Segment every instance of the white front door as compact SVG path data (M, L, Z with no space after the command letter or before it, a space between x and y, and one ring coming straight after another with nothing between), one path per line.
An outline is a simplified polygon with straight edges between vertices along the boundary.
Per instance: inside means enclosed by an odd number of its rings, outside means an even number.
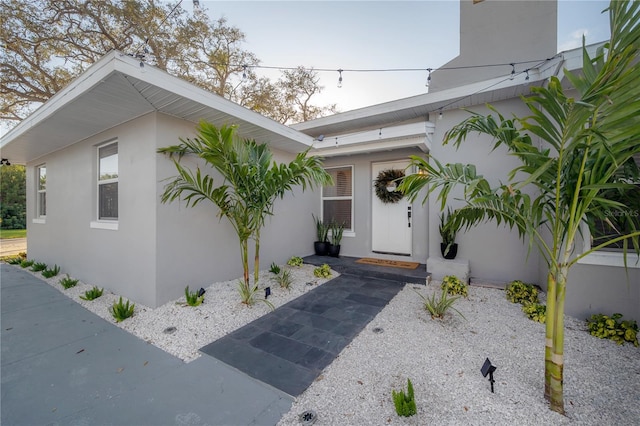
M405 169L409 164L409 160L392 161L392 162L372 163L372 251L384 254L390 254L411 256L412 252L411 205L405 197L394 203L385 203L380 200L376 194L375 187L375 182L381 172L392 169L405 171Z

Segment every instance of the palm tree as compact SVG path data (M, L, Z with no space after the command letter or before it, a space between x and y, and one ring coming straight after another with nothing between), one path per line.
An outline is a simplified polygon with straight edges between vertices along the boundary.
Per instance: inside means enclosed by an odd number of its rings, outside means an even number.
M308 150L298 154L290 164L280 164L272 163L272 154L266 144L259 144L253 140L243 140L236 137L236 126L225 126L218 128L211 124L203 121L197 128L198 136L194 138L180 139L181 144L162 148L157 151L172 157L178 173L166 186L161 199L164 204L184 197L188 207L195 207L200 201L208 200L219 208L218 216L227 218L232 225L239 239L243 272L243 278L238 289L245 304L252 304L258 288L259 268L260 231L265 224L266 216L271 215L276 197L281 198L295 186L302 186L303 190L314 185L330 183L331 178L322 167L322 161L316 157L307 157ZM215 186L214 178L208 175L203 175L199 167L194 172L180 164L180 159L187 154L191 154L199 157L220 173L222 180L220 186ZM250 284L248 249L250 239L255 239L254 286Z
M640 256L640 219L629 214L624 229L614 230L615 236L580 254L574 252L576 238L581 237L581 225L598 219L607 221L612 212L623 214L629 207L607 196L612 192L620 193L636 190L629 178L638 175L638 166L632 158L640 153L640 66L638 58L640 43L640 1L612 1L609 7L611 30L611 40L591 59L583 45L583 68L580 74L565 72L574 90L579 94L578 100L567 96L559 80L553 76L546 87L532 88L532 96L521 99L532 113L528 117L508 119L490 107L495 116L475 114L454 127L445 135L443 143L453 142L458 148L468 135L475 132L492 136L496 146L504 145L522 164L511 172L506 183L494 188L472 165L454 164L443 165L433 158L431 162L423 158L412 156L412 164L427 173L407 176L400 187L413 201L424 187L428 195L437 190L443 207L452 188L457 185L463 186L466 205L457 211L458 218L468 227L491 219L517 229L521 237L528 237L529 249L535 244L548 265L545 367L545 395L552 410L563 413L564 304L567 278L570 268L589 253L615 243L623 242L625 259L629 241ZM532 186L537 189L532 196L522 190ZM544 143L540 148L534 136Z

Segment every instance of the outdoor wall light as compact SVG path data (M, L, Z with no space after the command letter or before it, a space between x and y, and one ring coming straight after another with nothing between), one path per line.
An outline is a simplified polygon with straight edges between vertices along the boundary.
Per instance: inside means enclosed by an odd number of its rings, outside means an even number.
M3 157L0 161L0 165L7 165L7 166L11 165L11 164L8 159L4 158Z
M271 291L270 287L266 287L265 290L265 299L267 299L270 294L271 296Z
M483 377L487 378L487 373L489 376L489 381L491 384L491 392L494 393L494 385L495 381L493 377L493 373L496 369L496 367L492 365L490 360L487 357L481 369L481 374L482 372Z
M204 295L206 291L204 288L200 288L198 292L197 296L200 297Z

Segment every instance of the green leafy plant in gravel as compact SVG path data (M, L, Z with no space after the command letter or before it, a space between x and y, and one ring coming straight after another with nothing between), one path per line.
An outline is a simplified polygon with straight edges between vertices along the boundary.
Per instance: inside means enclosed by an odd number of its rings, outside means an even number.
M185 296L187 305L194 307L202 304L204 300L204 293L200 296L198 296L199 290L192 292L189 291L189 286L185 287Z
M331 277L331 269L329 265L327 264L323 264L322 266L315 268L313 272L314 276L321 278L327 278Z
M61 286L65 289L68 289L74 287L78 284L79 280L77 279L73 279L67 274L66 273L66 277L62 278L59 282Z
M285 269L280 272L280 273L276 275L275 280L280 286L282 288L289 289L291 285L293 280L292 279L290 271Z
M423 299L424 307L430 314L432 318L443 318L447 311L451 309L456 312L462 317L464 318L461 312L453 307L454 303L461 297L460 295L450 296L446 287L442 287L440 297L437 297L435 292L430 296L425 296L416 291L417 294Z
M588 328L591 335L599 338L610 339L621 345L627 342L631 343L638 348L639 345L637 337L638 331L638 326L635 320L628 320L620 321L623 315L619 313L614 313L611 317L601 314L594 314L587 321Z
M442 283L441 288L446 289L449 295L460 295L467 298L468 292L468 286L455 276L450 275L444 277Z
M89 301L94 300L102 296L104 289L101 289L96 286L95 285L92 289L85 291L84 295L79 296L81 299Z
M292 256L287 262L288 265L290 266L297 267L302 265L303 264L303 260L302 258L297 256Z
M36 262L32 264L31 269L34 272L39 272L43 271L47 269L47 264L45 263L40 262Z
M242 303L246 304L248 306L253 306L256 301L260 301L264 303L268 306L273 310L276 309L274 305L266 299L255 298L259 291L258 285L246 287L244 281L238 280L238 291L240 295Z
M510 302L515 303L525 304L530 303L538 303L538 291L533 284L527 284L519 280L515 280L506 286L505 293L507 298Z
M21 257L17 256L13 257L10 257L6 258L6 262L9 264L14 265L19 265L23 260Z
M534 321L545 324L546 322L546 306L542 304L538 303L526 303L522 306L522 310L528 318Z
M124 304L122 297L120 297L118 302L114 302L114 303L110 309L110 311L116 322L121 322L130 317L133 316L134 312L135 304L131 304L128 300Z
M46 278L51 278L59 274L60 270L60 268L58 265L54 265L54 267L52 268L48 268L42 271L42 275Z
M274 262L272 262L272 263L269 270L272 274L277 275L280 273L281 269L279 265L278 265Z
M22 268L26 268L31 267L34 263L34 261L33 260L29 260L25 259L21 261L20 265Z
M415 415L417 411L414 394L414 390L410 378L407 381L407 391L406 395L403 389L399 391L392 390L392 397L396 411L399 416L403 416L407 417Z

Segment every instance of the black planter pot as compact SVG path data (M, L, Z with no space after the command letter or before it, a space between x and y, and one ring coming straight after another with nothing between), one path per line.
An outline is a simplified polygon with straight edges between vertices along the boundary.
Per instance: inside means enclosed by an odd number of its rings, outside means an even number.
M445 254L445 250L446 252L447 245L443 243L441 243L441 252L443 257L450 260L455 258L456 257L458 248L458 244L456 243L453 244L446 255Z
M315 254L321 256L325 256L328 254L329 250L329 245L331 245L327 242L316 241L315 243L314 241L314 246Z
M329 256L338 258L339 257L340 249L341 246L340 245L336 245L330 244L329 247L328 252Z

